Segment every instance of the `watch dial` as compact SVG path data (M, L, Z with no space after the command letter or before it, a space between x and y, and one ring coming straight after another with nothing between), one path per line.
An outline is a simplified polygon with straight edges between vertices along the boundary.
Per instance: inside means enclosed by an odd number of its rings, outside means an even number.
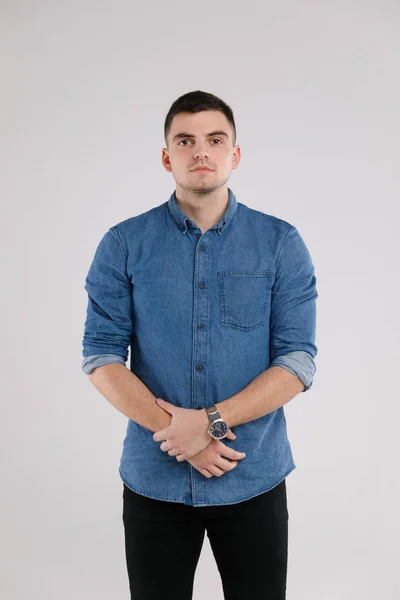
M217 438L221 438L225 436L227 434L228 430L227 424L225 422L217 421L212 424L211 428L211 432L213 436Z

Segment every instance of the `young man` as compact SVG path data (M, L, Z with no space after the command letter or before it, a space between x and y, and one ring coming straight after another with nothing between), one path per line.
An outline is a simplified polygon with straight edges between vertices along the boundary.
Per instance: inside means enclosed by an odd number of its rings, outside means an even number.
M162 148L162 164L173 176L177 187L166 202L112 226L100 241L86 279L88 306L83 341L83 369L100 393L129 419L119 469L123 485L123 518L127 567L132 600L191 600L194 576L206 531L222 581L225 600L284 600L286 593L288 534L288 516L285 479L295 468L287 433L283 405L311 387L315 369L316 278L310 254L295 225L240 203L226 183L241 161L233 113L227 104L212 94L196 90L177 99L168 112L164 126L166 148ZM130 346L130 369L125 367Z

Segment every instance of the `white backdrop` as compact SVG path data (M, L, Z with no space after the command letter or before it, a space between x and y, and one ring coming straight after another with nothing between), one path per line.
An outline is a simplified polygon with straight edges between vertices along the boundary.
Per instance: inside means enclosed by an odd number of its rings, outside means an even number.
M117 473L127 419L100 395L81 370L81 346L87 299L83 284L98 241L111 225L167 201L176 184L161 164L164 118L174 99L197 88L220 96L233 108L243 160L228 182L239 202L289 221L300 230L315 263L318 290L317 367L313 388L285 405L289 437L297 468L288 478L289 537L288 600L396 600L400 597L399 562L400 504L398 424L399 420L399 320L400 4L395 0L295 2L164 2L141 4L130 1L2 1L0 10L1 102L1 393L0 596L6 600L91 600L128 599L122 523L122 483ZM223 599L220 577L206 536L195 578L194 600Z

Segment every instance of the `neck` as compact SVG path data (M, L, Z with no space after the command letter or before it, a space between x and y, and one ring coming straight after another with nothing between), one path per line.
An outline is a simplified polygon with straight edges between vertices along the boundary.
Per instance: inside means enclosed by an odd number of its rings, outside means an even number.
M228 205L229 195L227 187L215 190L210 193L204 193L194 192L190 190L184 190L177 187L175 193L177 203L182 212L188 216L200 228L203 233L218 222L226 211Z

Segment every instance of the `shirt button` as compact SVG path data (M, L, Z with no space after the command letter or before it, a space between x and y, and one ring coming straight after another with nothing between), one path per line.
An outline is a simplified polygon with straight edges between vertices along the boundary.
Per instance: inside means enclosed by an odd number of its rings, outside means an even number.
M200 247L201 252L202 251L205 250L205 246L203 245L201 246Z
M200 282L199 285L200 288L204 288L205 287L205 283L204 282Z
M203 365L199 364L197 365L196 366L196 370L200 371L204 368Z
M202 322L201 321L198 325L199 330L200 329L204 327L204 323Z

